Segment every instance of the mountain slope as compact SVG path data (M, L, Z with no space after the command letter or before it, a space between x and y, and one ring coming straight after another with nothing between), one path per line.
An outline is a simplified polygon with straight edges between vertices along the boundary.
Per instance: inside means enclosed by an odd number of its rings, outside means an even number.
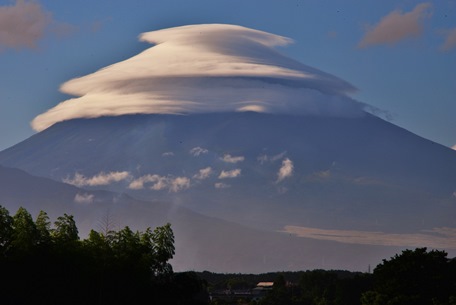
M111 172L128 172L131 180L95 186L109 190L121 190L141 198L177 201L199 212L262 228L278 229L287 224L327 227L398 230L454 224L453 215L452 195L456 188L456 153L452 150L422 138L371 115L357 118L336 118L246 113L191 114L187 116L163 115L143 115L74 120L60 123L0 153L0 164L20 168L36 175L47 177L60 181L66 179L70 181L78 173L88 177ZM156 175L160 177L184 177L191 181L176 193L167 188L152 190L145 183L142 189L128 187L133 180L147 175ZM284 159L289 159L294 167L290 176L278 182L278 172ZM212 175L206 179L193 179L199 170L211 167ZM219 179L222 171L233 173L237 168L241 173L235 178ZM236 163L223 162L225 155L244 158ZM189 152L196 148L205 149L198 157Z
M369 114L354 118L338 118L264 114L244 112L186 115L137 115L75 120L59 123L0 153L0 164L25 170L33 174L79 185L89 192L100 190L122 192L143 200L127 199L141 204L125 205L119 216L123 221L145 225L158 219L169 219L179 228L186 255L196 258L181 264L224 271L234 268L264 271L295 266L323 266L314 257L326 257L325 264L360 268L370 257L362 258L361 253L368 252L373 257L394 247L426 246L456 251L456 185L456 152L420 137ZM160 213L146 203L168 202ZM270 252L275 258L263 264L260 256ZM85 215L94 214L94 204L84 206ZM168 216L174 210L185 211L182 217Z
M26 169L31 172L58 179L75 170L89 171L91 164L86 162L95 157L98 164L97 169L92 169L93 174L101 167L111 171L115 166L119 169L134 168L139 165L154 170L175 170L175 161L180 166L191 166L186 163L192 156L179 160L173 159L173 164L150 164L150 160L161 159L163 153L179 150L186 152L197 145L204 147L212 146L210 151L215 154L242 152L248 158L255 159L264 151L272 154L287 151L291 156L302 158L309 162L309 168L318 169L336 162L353 173L359 175L375 173L375 176L389 178L392 182L415 187L423 187L450 192L454 191L454 184L449 181L456 176L456 154L453 150L419 137L407 131L368 114L360 118L336 118L246 113L197 114L185 116L167 115L142 115L73 120L59 123L0 153L0 164ZM436 177L439 181L431 181L426 176ZM409 179L400 181L405 175Z
M45 210L53 220L64 213L74 215L82 238L86 237L89 229L99 229L100 221L109 216L115 225L116 230L127 225L134 229L141 229L162 225L170 221L176 237L176 255L172 262L175 270L210 270L220 272L260 272L276 270L297 270L317 268L344 268L354 270L364 270L367 265L377 262L386 255L391 255L397 251L396 247L353 246L347 251L346 245L335 242L321 241L300 238L278 232L262 232L217 219L204 216L173 205L169 203L147 202L136 200L124 195L102 191L88 191L44 178L32 176L20 170L0 166L0 204L7 207L12 215L22 205L35 217L40 210ZM77 202L73 199L78 195L92 196L92 202ZM364 259L356 259L356 253L363 253Z

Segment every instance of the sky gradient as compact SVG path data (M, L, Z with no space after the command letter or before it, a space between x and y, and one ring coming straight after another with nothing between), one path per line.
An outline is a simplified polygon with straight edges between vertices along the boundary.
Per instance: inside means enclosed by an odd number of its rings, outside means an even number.
M82 0L76 2L42 1L0 1L0 136L0 150L20 142L35 133L30 124L35 117L62 102L74 97L58 91L61 85L72 79L83 76L136 55L152 46L138 39L141 33L184 25L216 23L234 24L290 38L295 42L290 45L277 47L279 52L304 64L332 74L359 89L351 96L358 101L379 109L382 116L418 135L449 147L456 145L456 102L456 0L427 2L419 1L309 1L305 0L291 1L128 1L112 0L108 6L106 2Z

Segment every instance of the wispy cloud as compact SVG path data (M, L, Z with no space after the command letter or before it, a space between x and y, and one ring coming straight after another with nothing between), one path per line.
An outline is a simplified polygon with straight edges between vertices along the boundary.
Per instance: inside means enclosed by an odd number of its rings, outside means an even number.
M309 181L324 181L329 179L330 177L331 179L332 174L330 169L326 170L323 170L314 172L306 177L306 180Z
M57 122L78 118L88 118L143 113L187 114L191 113L243 111L247 110L271 113L287 113L345 117L362 116L365 105L350 97L356 90L351 84L332 75L298 62L279 53L274 47L290 44L292 39L235 25L205 24L178 27L145 33L140 36L140 40L154 44L154 46L127 60L113 64L91 74L68 81L60 87L62 92L76 97L63 102L35 118L32 122L33 128L40 131Z
M92 177L87 177L81 174L76 173L73 178L66 177L63 182L74 185L79 187L88 186L94 186L107 185L112 183L117 182L131 178L130 173L126 171L118 172L112 172L106 173L102 172Z
M234 170L224 171L223 169L218 178L221 179L231 178L235 178L241 175L241 169L232 169Z
M84 194L77 193L74 199L74 202L79 203L86 204L93 203L94 199L95 196L92 194L82 193Z
M149 183L153 183L153 189L158 190L165 188L166 183L162 182L167 179L166 178L159 175L152 175L148 174L135 179L129 184L129 188L135 190L144 189L144 184Z
M456 144L451 147L453 150L456 150Z
M444 42L440 47L441 50L444 51L448 51L456 47L456 28L454 28L449 30L443 31L445 37L445 41Z
M327 240L351 244L377 245L388 246L426 247L450 249L456 249L456 228L435 228L431 230L424 230L417 233L404 234L400 233L390 233L349 230L329 230L295 226L286 226L284 229L285 232L301 237L323 240Z
M291 177L293 174L294 166L292 161L288 158L287 158L282 161L282 165L278 172L278 176L277 183L280 182L286 178Z
M233 164L244 161L244 156L231 156L230 154L226 154L221 158L219 158L223 161L227 163L233 163Z
M200 180L204 180L210 177L213 172L212 168L210 167L205 167L207 168L200 169L198 173L193 176L194 179Z
M59 36L64 36L69 32L73 31L74 27L68 24L57 22L53 20L51 12L46 10L36 1L17 0L13 5L0 6L0 51L5 48L12 48L17 49L28 48L32 49L36 47L38 43L45 35L47 31L51 32Z
M359 43L357 47L364 48L374 45L385 44L394 44L405 39L413 37L419 37L423 31L423 21L431 16L431 11L432 4L428 2L416 5L416 6L412 11L404 13L400 10L395 10L390 13L381 19L379 23L374 26L368 26L366 34Z
M199 147L196 147L192 148L189 152L190 154L196 157L201 155L203 154L207 154L208 152L208 150L204 148L197 146Z
M161 176L156 174L152 175L148 174L150 175L145 175L133 180L129 185L129 189L137 190L144 189L146 184L152 184L148 188L152 190L157 190L155 191L163 190L167 190L170 192L178 192L182 190L188 189L190 186L190 179L186 177L181 177Z
M172 152L166 152L162 153L162 156L165 157L170 157L174 156L174 153Z
M222 189L229 188L232 186L230 185L222 182L218 182L214 184L214 187L218 189Z
M285 156L287 152L285 151L280 153L279 154L270 156L265 154L261 155L257 157L257 161L261 163L259 164L263 164L266 162L274 162L281 159Z

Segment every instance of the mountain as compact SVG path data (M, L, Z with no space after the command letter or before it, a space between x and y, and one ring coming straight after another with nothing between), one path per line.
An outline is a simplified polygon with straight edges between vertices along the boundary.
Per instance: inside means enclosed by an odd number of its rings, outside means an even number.
M61 92L73 96L36 117L31 124L39 133L0 153L0 165L52 180L33 180L22 190L20 178L1 194L16 206L25 198L36 209L50 205L58 211L72 207L83 221L94 219L99 208L119 207L118 216L122 222L139 226L171 221L176 228L182 266L192 269L207 268L213 271L242 272L332 267L365 270L368 263L375 264L393 248L428 247L456 251L456 151L420 137L366 112L372 107L352 97L357 88L344 80L288 57L276 49L292 43L289 38L235 25L208 24L185 26L143 33L139 40L153 44L149 48L132 57L62 84ZM67 193L65 203L58 196ZM28 192L35 195L24 198Z
M358 247L372 253L383 253L392 247L425 246L455 250L456 206L455 190L456 172L456 153L452 150L422 138L370 114L353 118L314 117L243 112L186 115L136 115L72 120L59 123L0 153L0 164L21 169L35 175L58 181L59 187L41 186L38 182L22 189L20 179L1 192L4 199L8 188L19 187L10 197L31 195L16 202L32 202L37 207L47 207L50 200L55 204L48 209L63 212L69 207L62 202L73 202L79 192L86 199L94 192L106 191L93 198L108 196L108 203L83 205L82 220L100 217L100 206L112 206L112 191L128 194L121 196L126 203L117 213L122 222L152 226L169 220L178 228L185 255L192 252L196 258L207 263L183 262L181 266L222 271L263 271L293 268L303 269L323 266L311 256L324 257L337 252L337 257L326 259L326 265L359 270L367 265L354 250ZM276 262L258 266L259 253L277 253ZM174 218L166 216L174 209L185 211L185 216ZM293 236L293 243L284 243L283 236ZM222 251L209 257L200 251ZM79 185L83 190L61 183L63 181ZM294 255L304 251L311 253L297 259ZM64 197L57 192L68 189L73 190ZM217 262L205 261L215 256L220 258ZM51 193L55 200L44 199ZM263 240L260 246L251 242Z
M297 270L311 268L339 268L341 258L345 268L357 270L365 267L373 260L379 260L386 255L398 250L394 247L377 247L357 245L347 250L347 246L336 242L306 239L279 232L262 232L233 223L205 216L165 202L150 202L137 200L125 195L104 191L89 191L45 178L30 175L21 170L0 166L0 203L8 209L13 216L20 205L24 207L35 217L41 209L47 211L52 221L65 213L74 215L82 238L86 237L90 229L99 229L103 221L109 221L113 229L117 230L127 225L134 229L143 230L147 227L155 227L171 221L176 238L176 255L172 262L175 270L211 270L219 272L261 272L265 270ZM363 253L364 259L356 258L359 253Z

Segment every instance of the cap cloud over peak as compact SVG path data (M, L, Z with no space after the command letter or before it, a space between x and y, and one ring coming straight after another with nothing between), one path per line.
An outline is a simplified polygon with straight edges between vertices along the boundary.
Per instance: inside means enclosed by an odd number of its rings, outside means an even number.
M32 125L34 129L40 131L58 122L78 118L93 118L103 116L116 116L128 114L185 114L209 112L247 111L333 116L357 116L363 113L364 104L353 99L348 95L357 90L347 82L334 76L296 61L278 52L274 47L288 45L293 41L288 38L235 25L211 24L185 26L143 33L139 38L154 45L137 55L99 70L91 74L70 80L61 86L61 91L77 97L62 102L34 119Z

